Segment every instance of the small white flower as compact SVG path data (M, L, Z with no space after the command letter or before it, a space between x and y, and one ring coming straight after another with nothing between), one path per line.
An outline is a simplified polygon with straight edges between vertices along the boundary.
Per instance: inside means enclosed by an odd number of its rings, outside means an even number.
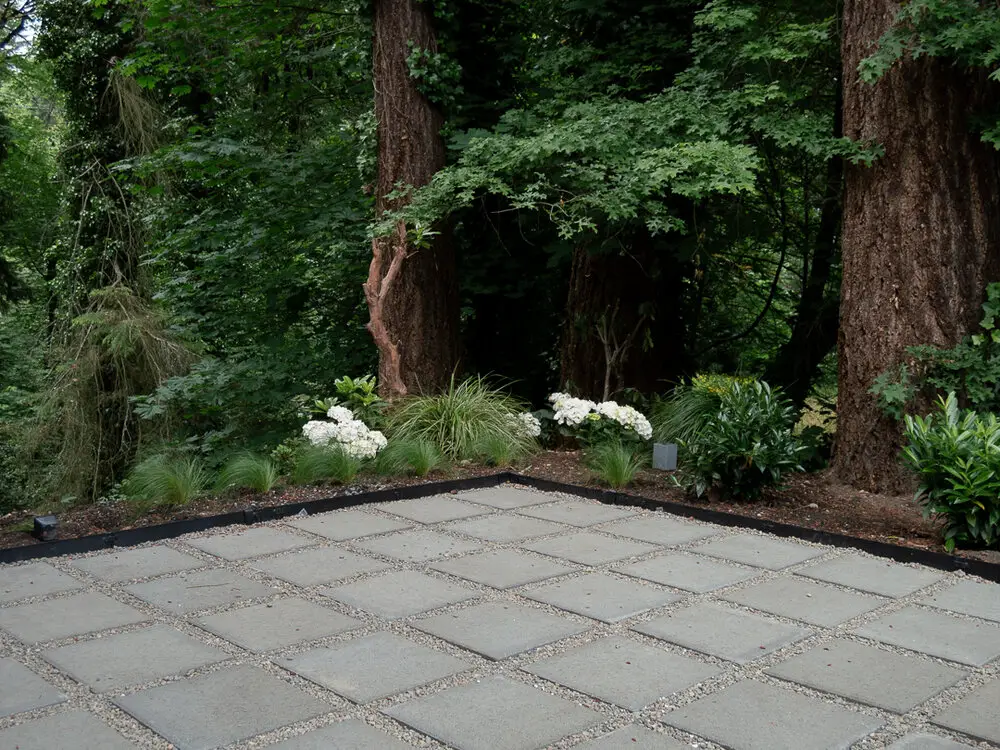
M327 416L337 422L345 422L354 421L354 416L350 409L339 405L335 405L330 407L327 413Z

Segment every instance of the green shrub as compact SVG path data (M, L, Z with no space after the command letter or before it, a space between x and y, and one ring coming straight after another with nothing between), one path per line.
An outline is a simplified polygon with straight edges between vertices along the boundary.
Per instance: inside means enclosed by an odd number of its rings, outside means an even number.
M375 462L375 470L381 474L399 474L412 473L419 477L423 477L435 470L444 466L447 462L445 457L435 444L427 440L421 439L413 440L397 440L389 441L386 447L377 456Z
M536 445L535 439L526 433L518 417L525 409L522 403L501 390L492 387L484 378L476 377L457 383L453 377L447 391L440 395L408 397L397 404L386 414L388 435L390 439L405 441L424 440L433 443L443 454L452 459L476 458L479 447L489 440L503 438L519 446L526 452L534 450Z
M778 484L785 473L802 470L799 459L803 449L791 431L796 416L792 405L764 382L737 382L721 397L718 410L694 436L680 445L680 483L700 496L712 487L718 488L724 496L735 496L750 499L758 497L764 488Z
M609 441L597 444L585 452L585 461L588 467L598 475L600 479L613 488L617 489L626 486L632 482L638 472L648 464L649 460L648 451L637 447L633 444Z
M186 505L202 493L209 484L209 477L200 460L190 457L171 457L161 454L144 460L133 469L124 483L123 490L130 499L145 505L155 506L162 505L174 507Z
M299 452L292 474L292 481L297 484L306 484L326 480L342 484L350 483L360 471L363 464L362 460L353 457L338 446L308 446Z
M934 516L944 520L944 542L947 550L952 551L957 544L995 546L1000 542L1000 421L994 413L980 414L973 411L960 412L954 392L945 399L939 398L939 415L905 417L905 432L907 443L903 450L904 462L919 475L920 484L916 498L923 505L926 516Z
M248 488L261 493L269 492L277 483L279 478L279 470L277 465L272 459L247 453L234 457L227 462L221 471L219 483L219 488Z
M692 378L690 384L679 384L668 399L656 401L653 405L650 417L654 432L654 439L659 442L686 443L693 439L718 412L723 398L737 383L746 384L754 381L750 379L716 374L701 374Z

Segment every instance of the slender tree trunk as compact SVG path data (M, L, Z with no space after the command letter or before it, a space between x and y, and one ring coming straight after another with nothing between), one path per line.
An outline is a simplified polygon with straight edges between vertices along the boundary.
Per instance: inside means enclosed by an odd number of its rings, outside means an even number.
M369 328L379 353L379 376L381 392L388 397L439 390L445 385L458 364L458 298L453 247L448 232L441 227L426 247L416 247L408 240L406 228L400 225L392 235L374 239L372 261L364 288L370 314ZM440 133L444 116L420 93L407 65L411 42L416 48L436 50L430 5L419 0L374 0L373 74L378 143L378 176L376 188L376 215L401 207L401 200L390 201L386 196L400 185L424 186L445 163L445 146Z
M900 489L911 482L898 462L900 426L880 414L870 388L875 377L906 359L906 347L918 344L952 346L976 324L985 284L997 278L1000 255L1000 214L997 210L998 162L996 151L982 143L970 126L969 115L988 107L989 84L984 76L970 73L948 61L925 57L900 61L874 86L859 82L857 67L892 21L900 5L896 0L845 0L843 22L844 133L850 138L881 143L886 154L871 167L847 164L845 171L842 302L839 341L839 416L835 465L841 477L855 486L876 490Z

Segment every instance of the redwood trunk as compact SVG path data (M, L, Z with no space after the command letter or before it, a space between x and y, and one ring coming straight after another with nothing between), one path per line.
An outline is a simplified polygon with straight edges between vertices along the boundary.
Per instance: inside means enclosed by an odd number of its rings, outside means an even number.
M988 81L945 60L924 57L899 61L875 86L859 82L857 66L892 22L900 4L894 0L845 0L843 22L844 132L850 138L881 143L886 153L871 167L846 164L843 239L843 276L839 346L839 418L835 465L841 477L855 486L873 490L899 490L911 482L899 464L900 428L894 421L881 415L869 390L876 376L906 360L906 347L918 344L952 346L976 324L986 282L996 280L1000 253L1000 212L996 211L998 160L993 149L983 144L970 126L970 115L987 107Z
M414 247L408 240L405 228L400 227L393 234L373 241L373 256L365 289L370 315L369 328L379 352L379 378L383 395L390 397L439 390L445 385L458 364L458 298L453 247L448 232L440 227L427 247ZM376 189L376 216L400 207L401 202L385 198L400 185L424 186L445 163L445 146L440 133L444 117L417 88L407 65L411 41L416 48L437 50L429 3L418 0L374 0L373 73L378 146L378 175Z

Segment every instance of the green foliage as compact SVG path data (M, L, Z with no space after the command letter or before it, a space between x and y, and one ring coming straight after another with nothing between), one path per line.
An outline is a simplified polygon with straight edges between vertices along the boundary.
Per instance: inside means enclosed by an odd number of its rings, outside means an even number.
M610 441L606 441L592 446L585 451L585 464L599 476L601 480L613 488L619 489L631 484L638 472L650 463L649 450L638 448L633 444Z
M375 469L378 473L392 475L411 473L416 476L423 477L434 471L447 466L447 460L436 444L427 439L398 439L390 440L387 445L377 456L375 460Z
M693 377L688 384L679 384L668 399L657 401L654 405L650 417L655 439L660 442L684 443L689 441L701 431L709 420L718 413L723 398L736 383L748 383L753 379L716 374L700 374Z
M869 392L876 396L879 407L886 415L900 421L903 417L906 408L918 391L917 386L912 382L910 369L903 363L899 368L898 374L895 378L888 372L882 373L876 378Z
M209 476L198 459L191 457L171 457L165 454L157 454L141 462L131 471L123 484L123 490L129 499L144 507L164 506L179 507L187 504L204 492L209 484Z
M907 443L902 452L905 463L918 474L920 485L915 498L924 506L925 515L942 519L944 523L944 545L950 552L957 546L997 546L1000 542L1000 421L995 414L983 414L970 411L960 412L955 394L950 392L947 397L938 399L938 414L925 417L907 415L904 420Z
M356 417L370 427L375 427L380 424L382 411L386 404L376 393L377 381L374 376L368 375L355 379L347 376L337 379L334 384L338 395L331 399L315 401L313 412L326 414L330 407L336 405L343 405L350 409Z
M766 487L777 485L787 473L802 470L800 463L802 447L791 431L796 414L790 403L765 383L756 381L749 383L736 382L721 398L718 413L708 420L699 432L680 446L680 482L699 496L716 487L724 496L755 500Z
M248 488L260 493L267 493L277 484L279 477L278 465L270 458L248 453L233 457L224 466L220 474L218 485L221 489L232 488Z
M331 481L338 484L348 484L357 476L363 465L362 461L351 456L339 446L309 446L302 449L297 456L291 478L295 484L309 484L321 481Z
M507 468L526 458L536 446L521 439L513 439L508 435L494 433L484 437L476 447L476 451L479 457L486 465L501 468Z

